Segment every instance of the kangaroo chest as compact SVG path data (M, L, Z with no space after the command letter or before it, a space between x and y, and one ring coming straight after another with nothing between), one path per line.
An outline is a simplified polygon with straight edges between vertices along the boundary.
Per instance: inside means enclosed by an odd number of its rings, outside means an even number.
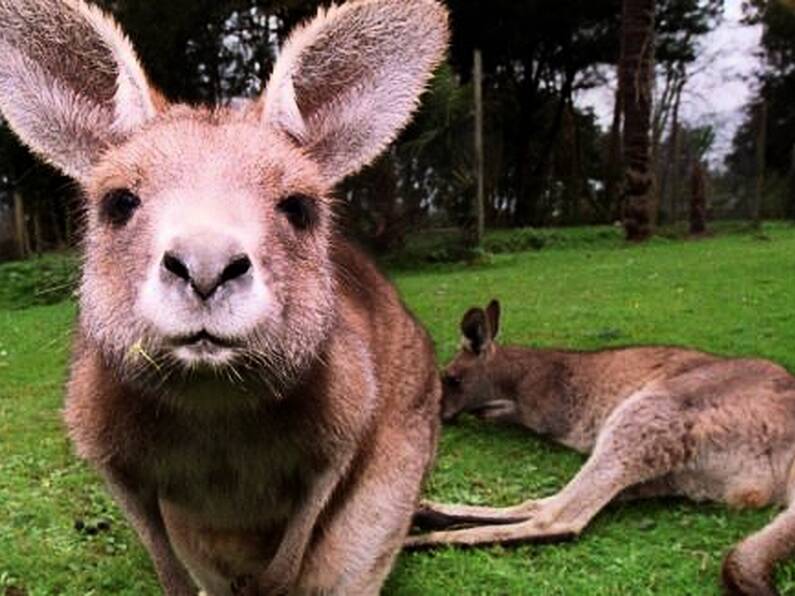
M276 437L262 437L253 442L231 441L228 436L187 442L178 448L168 449L153 464L152 475L160 497L217 520L232 523L245 519L282 518L287 516L295 501L305 494L311 475L310 465L295 446Z
M139 455L127 463L136 477L155 490L160 500L175 506L189 514L199 522L218 527L241 527L260 526L278 522L288 517L296 502L306 494L316 473L323 468L316 453L310 452L301 431L282 421L279 416L245 419L198 420L175 416L161 422L147 437L147 443L126 452Z

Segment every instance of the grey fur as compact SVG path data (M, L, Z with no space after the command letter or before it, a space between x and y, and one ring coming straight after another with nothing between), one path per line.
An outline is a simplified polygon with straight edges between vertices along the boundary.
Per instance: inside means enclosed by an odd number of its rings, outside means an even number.
M637 347L588 352L536 349L498 345L488 330L499 326L491 321L484 330L473 328L472 321L487 320L485 314L473 315L472 308L462 322L462 330L469 335L464 347L444 371L443 411L448 420L467 410L494 421L520 425L591 456L577 474L558 494L506 508L479 507L425 503L421 511L438 525L474 524L478 527L434 532L409 538L407 545L416 548L444 544L466 545L547 540L578 535L605 505L618 496L629 498L672 495L722 502L734 507L760 507L776 503L786 508L770 525L740 542L726 559L723 575L725 589L732 594L776 594L772 573L775 563L795 550L795 508L792 504L795 486L795 378L781 366L763 359L725 358L697 351L670 347ZM473 336L487 335L476 355L469 346Z

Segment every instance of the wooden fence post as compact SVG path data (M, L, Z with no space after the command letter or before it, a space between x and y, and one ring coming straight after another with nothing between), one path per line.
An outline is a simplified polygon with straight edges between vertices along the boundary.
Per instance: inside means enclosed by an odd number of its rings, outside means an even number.
M483 113L482 74L482 54L479 49L475 49L474 58L474 71L473 76L475 111L474 145L477 183L476 200L476 228L474 242L475 247L481 247L485 231L485 192L484 169Z

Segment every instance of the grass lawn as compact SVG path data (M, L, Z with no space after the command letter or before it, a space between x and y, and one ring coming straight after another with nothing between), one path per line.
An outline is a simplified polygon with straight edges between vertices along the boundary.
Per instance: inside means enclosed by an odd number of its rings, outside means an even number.
M795 371L795 227L769 224L765 240L735 233L694 242L656 240L646 246L625 247L605 229L602 241L553 244L535 252L497 255L478 266L440 264L396 271L394 277L407 303L431 330L442 362L453 356L458 340L458 321L466 308L499 297L503 304L503 341L530 345L586 348L651 343L686 345L729 355L757 355L775 359ZM59 419L68 354L68 338L76 310L70 301L5 310L0 305L0 588L24 588L30 594L158 594L150 562L92 472L73 458ZM558 545L451 550L402 555L384 591L390 595L637 594L717 594L720 560L730 545L770 520L776 511L731 511L721 505L697 505L679 500L655 500L609 506L576 542ZM584 458L519 430L500 428L466 418L444 431L437 466L426 492L433 499L481 504L505 504L558 491L580 466ZM795 593L795 564L786 564L777 572L781 591Z

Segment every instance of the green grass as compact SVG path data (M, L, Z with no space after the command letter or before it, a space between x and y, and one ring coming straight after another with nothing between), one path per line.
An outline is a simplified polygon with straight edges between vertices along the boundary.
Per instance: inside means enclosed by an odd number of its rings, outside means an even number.
M681 344L726 354L769 356L795 371L795 227L768 225L765 239L733 234L692 242L659 239L645 246L627 247L606 234L601 242L576 239L599 237L595 230L557 231L563 241L532 252L494 255L478 266L441 264L397 271L394 277L409 305L431 330L442 362L453 356L458 340L457 324L465 309L497 297L503 302L503 341L534 345L588 348L639 343ZM158 594L148 559L91 471L73 458L59 418L74 306L69 302L19 309L19 300L13 297L0 307L0 588L22 586L31 594ZM636 594L717 594L719 562L730 545L770 520L775 510L732 511L720 505L695 505L682 500L655 500L609 506L576 542L555 545L437 551L402 555L384 591L391 595ZM558 491L581 465L583 457L516 429L500 428L466 418L444 431L437 467L426 490L430 498L473 503L505 504ZM777 573L783 592L795 592L795 564L786 564ZM75 530L75 520L81 520L87 528Z
M0 309L19 309L37 305L55 304L70 297L77 283L77 274L78 258L72 253L46 255L28 260L5 264L0 267Z

